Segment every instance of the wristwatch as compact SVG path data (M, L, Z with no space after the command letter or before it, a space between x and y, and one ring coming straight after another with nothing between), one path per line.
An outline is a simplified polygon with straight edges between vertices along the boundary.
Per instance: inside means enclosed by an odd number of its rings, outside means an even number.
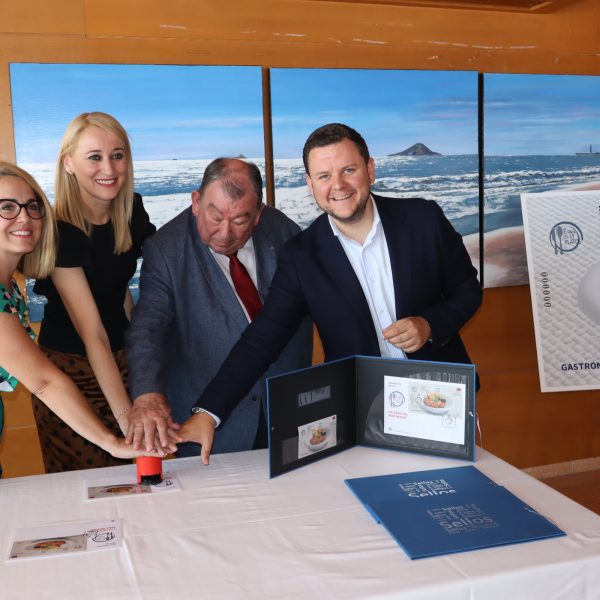
M191 414L192 416L200 414L206 414L210 416L213 420L215 424L215 428L220 427L218 426L222 423L218 416L215 415L211 413L211 412L200 407L195 406L191 408Z

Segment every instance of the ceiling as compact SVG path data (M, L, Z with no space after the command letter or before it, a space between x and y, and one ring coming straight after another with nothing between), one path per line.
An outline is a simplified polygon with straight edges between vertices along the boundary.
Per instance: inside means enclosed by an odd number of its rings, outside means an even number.
M433 8L441 8L470 9L492 11L506 11L526 13L556 12L567 6L574 4L580 0L317 0L320 1L328 1L367 4L379 4Z

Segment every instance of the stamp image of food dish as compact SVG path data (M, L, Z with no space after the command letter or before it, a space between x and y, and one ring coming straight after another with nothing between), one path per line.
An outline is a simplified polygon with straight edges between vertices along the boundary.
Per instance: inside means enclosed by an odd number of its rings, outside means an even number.
M114 486L106 488L106 493L112 494L116 495L121 494L131 493L133 491L135 486L131 485L121 485L119 486Z
M32 554L38 553L42 554L50 552L62 552L83 549L85 546L83 536L78 535L61 538L57 538L37 540L27 545L24 550Z
M318 427L313 429L311 433L311 437L305 440L306 446L312 451L317 451L323 449L327 444L329 439L330 433L329 429L325 427Z
M46 540L38 542L33 545L33 548L39 550L52 550L61 549L63 545L65 545L68 541L60 539L61 540Z
M421 409L427 413L440 415L449 412L452 407L451 405L451 401L445 398L438 392L429 392L421 402Z

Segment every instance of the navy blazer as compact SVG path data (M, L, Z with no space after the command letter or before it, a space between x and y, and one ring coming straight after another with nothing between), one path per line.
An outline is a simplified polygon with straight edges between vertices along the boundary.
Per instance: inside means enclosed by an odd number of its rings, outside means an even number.
M354 355L380 356L378 338L364 293L339 240L334 235L326 215L320 215L310 227L287 242L280 251L277 268L263 311L246 330L211 383L206 387L197 404L225 419L238 401L278 355L303 317L309 314L318 327L327 361ZM410 359L471 363L470 359L458 332L481 305L482 291L474 268L462 240L435 202L416 198L398 199L373 195L385 233L392 268L397 320L411 315L424 317L431 326L432 339L418 351L409 355Z

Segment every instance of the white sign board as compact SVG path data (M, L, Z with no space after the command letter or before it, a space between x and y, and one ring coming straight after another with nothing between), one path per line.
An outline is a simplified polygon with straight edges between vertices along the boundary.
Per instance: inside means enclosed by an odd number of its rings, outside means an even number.
M600 191L565 192L521 194L526 246L541 388L542 392L600 389Z

